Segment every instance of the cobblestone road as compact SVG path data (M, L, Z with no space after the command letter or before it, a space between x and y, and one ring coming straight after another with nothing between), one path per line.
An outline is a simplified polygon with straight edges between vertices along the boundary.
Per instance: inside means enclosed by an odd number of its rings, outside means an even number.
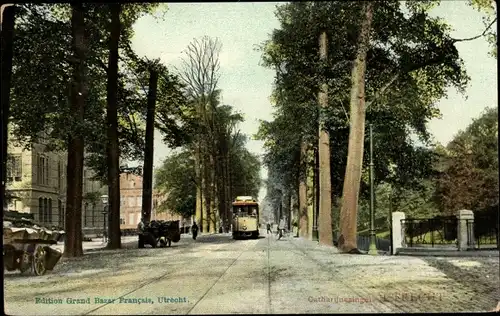
M498 258L423 258L396 256L345 255L337 253L335 248L322 247L313 242L300 239L286 238L278 241L274 235L254 240L233 240L227 235L206 235L195 241L186 236L170 248L136 249L135 242L126 244L126 249L113 251L106 250L88 251L83 258L62 260L52 273L39 277L24 276L17 273L6 273L4 286L6 313L12 315L99 315L154 314L301 313L431 312L489 311L494 308L499 300Z

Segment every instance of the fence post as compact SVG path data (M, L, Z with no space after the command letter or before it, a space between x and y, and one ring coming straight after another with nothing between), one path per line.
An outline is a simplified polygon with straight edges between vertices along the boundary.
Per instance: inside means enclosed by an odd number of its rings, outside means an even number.
M473 211L469 210L459 210L457 217L457 232L458 246L458 250L461 251L467 250L474 247L474 215Z
M393 255L396 254L396 253L398 249L403 247L404 236L402 230L402 225L401 221L405 219L405 213L401 212L393 212L392 215L392 247L391 251Z

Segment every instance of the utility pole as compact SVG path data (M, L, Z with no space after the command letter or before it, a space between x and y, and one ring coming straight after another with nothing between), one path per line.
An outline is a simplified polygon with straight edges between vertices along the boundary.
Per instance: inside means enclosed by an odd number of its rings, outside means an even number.
M376 240L374 220L374 174L373 151L373 141L372 128L372 124L369 125L370 131L369 129L370 135L370 144L369 142L370 150L369 178L370 182L370 244L368 254L373 255L377 255L378 253L376 246Z

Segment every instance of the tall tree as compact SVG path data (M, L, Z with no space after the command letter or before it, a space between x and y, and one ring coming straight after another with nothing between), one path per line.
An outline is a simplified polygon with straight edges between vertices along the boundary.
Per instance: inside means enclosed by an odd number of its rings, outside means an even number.
M308 237L308 231L309 221L312 220L308 217L307 184L307 169L308 165L307 161L308 155L308 144L303 140L301 145L300 158L300 164L299 187L299 237Z
M340 235L338 243L338 247L344 251L350 251L357 248L357 210L360 184L363 161L364 135L365 127L365 84L366 62L367 54L369 47L372 20L373 16L374 2L366 2L365 7L360 18L362 22L357 45L357 52L352 71L350 106L350 128L348 148L347 164L345 174L342 201L342 206L340 214Z
M1 38L1 110L1 170L2 174L0 190L0 197L2 200L2 208L7 207L6 184L7 179L6 175L7 169L6 170L8 143L8 124L10 113L10 97L13 59L13 36L15 21L15 13L16 7L12 5L2 5Z
M110 233L108 247L112 249L116 249L121 247L120 222L120 184L119 159L120 155L119 151L118 132L118 118L117 114L118 104L117 96L118 76L118 57L119 59L118 48L120 39L121 23L120 21L121 3L108 4L111 15L111 20L109 26L109 48L108 69L107 92L107 107L106 111L107 123L107 151L108 173L109 206L108 210L109 228Z
M200 188L197 195L197 214L202 216L197 216L197 221L201 221L201 226L202 232L210 231L215 233L215 223L210 224L210 219L215 219L209 215L213 210L209 209L211 204L213 207L212 174L214 158L213 147L214 143L212 113L217 104L218 94L217 88L220 75L219 72L220 67L219 56L221 45L218 39L214 40L206 36L200 39L196 39L188 45L180 76L187 87L188 96L193 102L197 104L197 111L196 115L199 121L196 136L196 141L193 145L194 152L199 152L199 156L195 157L196 163L200 177L197 182ZM203 198L199 197L203 194Z
M318 221L319 237L319 243L326 245L333 246L333 244L331 210L331 183L330 160L330 141L328 132L325 128L325 122L320 119L319 130L319 141L318 145L319 157L319 217ZM319 38L320 52L320 56L321 60L326 62L328 54L327 32L322 31ZM321 110L325 110L328 106L328 83L322 83L320 92L318 97Z
M154 128L155 114L158 80L158 71L152 64L149 71L150 75L148 89L148 97L146 123L145 147L144 170L143 183L142 202L142 215L145 223L149 223L151 217L152 197L153 173Z
M71 84L70 101L70 106L72 115L72 119L76 124L72 125L73 129L68 135L68 156L67 177L68 181L67 185L66 226L67 233L65 241L64 255L68 257L75 257L83 255L82 242L82 229L81 224L83 180L84 142L81 127L84 122L85 100L87 96L87 87L85 82L86 68L85 60L87 52L87 40L85 36L85 15L86 11L83 4L79 3L71 4L72 10L72 18L71 22L73 37L72 41L73 55L73 75Z

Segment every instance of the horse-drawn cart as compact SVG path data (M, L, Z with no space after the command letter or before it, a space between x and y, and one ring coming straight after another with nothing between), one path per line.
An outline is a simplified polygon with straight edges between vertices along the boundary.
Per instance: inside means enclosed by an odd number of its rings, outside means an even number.
M142 222L138 225L139 234L138 247L143 249L145 244L148 244L155 248L160 244L161 248L168 245L170 247L172 242L177 243L180 239L180 231L179 220L173 221L157 221L153 220L147 225Z
M22 273L26 272L30 270L37 276L45 274L48 271L52 270L62 256L61 252L50 247L58 242L64 234L64 231L50 230L46 228L35 225L29 220L19 220L9 221L4 219L3 226L4 231L3 236L3 247L4 269L11 271L18 270Z

